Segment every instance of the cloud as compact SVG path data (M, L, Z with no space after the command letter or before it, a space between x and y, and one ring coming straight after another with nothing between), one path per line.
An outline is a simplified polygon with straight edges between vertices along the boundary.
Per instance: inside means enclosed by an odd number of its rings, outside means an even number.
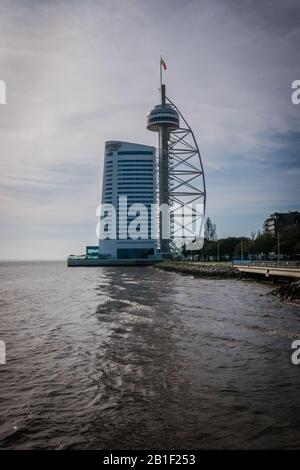
M146 130L146 113L158 100L159 72L159 56L163 55L168 65L166 76L168 93L179 107L195 132L203 158L207 182L209 215L216 220L220 234L228 232L231 227L246 234L267 216L270 208L295 209L299 202L299 193L294 175L299 174L299 107L291 104L291 82L299 77L297 46L300 40L300 7L296 1L196 1L182 2L171 0L149 2L133 0L95 1L2 1L0 7L0 43L1 77L7 84L7 104L0 107L0 215L2 223L0 257L7 256L10 238L17 246L14 250L17 256L33 257L37 254L30 243L23 247L22 231L35 240L35 246L46 247L47 232L51 241L45 257L67 256L68 240L80 250L90 237L94 240L94 214L100 195L104 141L111 139L129 140L154 145L157 137ZM58 234L55 243L50 235L54 231Z

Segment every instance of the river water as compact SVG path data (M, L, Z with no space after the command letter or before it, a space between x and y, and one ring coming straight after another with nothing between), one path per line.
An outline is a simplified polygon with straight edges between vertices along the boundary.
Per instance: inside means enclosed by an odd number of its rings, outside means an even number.
M300 308L284 304L267 294L271 287L263 284L236 280L196 279L150 268L67 268L63 262L23 263L0 263L0 340L6 341L7 363L0 366L0 449L125 449L192 448L196 449L231 448L300 448L300 367L291 364L291 342L300 337Z

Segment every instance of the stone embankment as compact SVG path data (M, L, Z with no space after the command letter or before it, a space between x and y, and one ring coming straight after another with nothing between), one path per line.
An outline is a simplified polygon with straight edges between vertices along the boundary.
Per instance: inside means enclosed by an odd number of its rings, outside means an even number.
M155 265L154 268L169 272L173 272L185 275L190 275L196 277L223 279L247 279L247 275L239 271L229 263L218 263L182 261L164 261ZM295 281L288 284L284 284L269 292L269 295L277 296L282 300L300 306L300 281Z
M242 279L246 277L245 275L241 273L236 269L229 263L207 263L184 261L165 261L155 265L154 268L159 269L170 272L173 272L186 275L191 275L197 277L205 277L231 279Z
M295 281L288 284L285 284L279 287L278 287L270 292L271 295L278 296L281 300L300 306L300 281Z

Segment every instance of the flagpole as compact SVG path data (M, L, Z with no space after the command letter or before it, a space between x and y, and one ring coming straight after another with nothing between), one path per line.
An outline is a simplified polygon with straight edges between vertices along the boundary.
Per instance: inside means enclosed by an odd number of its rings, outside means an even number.
M162 71L163 68L166 69L166 65L161 56L160 59L160 85L161 97L161 101L162 105L165 105L165 85L163 84L162 75L163 72Z
M162 62L161 59L162 59L160 56L160 89L162 86Z

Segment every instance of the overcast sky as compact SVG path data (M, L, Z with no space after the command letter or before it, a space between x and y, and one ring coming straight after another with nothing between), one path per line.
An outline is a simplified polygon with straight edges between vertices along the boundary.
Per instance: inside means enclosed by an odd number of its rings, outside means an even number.
M146 114L158 100L159 72L159 56L163 56L168 66L166 74L167 93L180 109L193 129L202 155L207 184L207 213L217 225L218 236L239 235L249 236L251 231L261 228L263 221L271 212L299 209L300 193L300 105L291 104L291 82L300 78L299 57L300 31L300 1L202 0L110 0L0 1L0 79L5 81L7 88L7 104L0 107L0 259L65 258L68 254L83 252L86 244L96 244L96 207L100 200L101 174L105 141L115 139L156 145L156 135L146 130Z

